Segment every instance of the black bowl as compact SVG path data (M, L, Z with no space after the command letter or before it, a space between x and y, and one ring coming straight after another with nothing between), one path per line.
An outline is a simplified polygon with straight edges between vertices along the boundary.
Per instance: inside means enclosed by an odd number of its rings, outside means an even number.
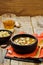
M11 31L2 29L3 30L0 30L1 31L6 31L11 35L4 37L0 37L0 45L3 44L4 44L9 41L10 38L12 33Z
M35 52L35 50L37 46L38 41L33 35L27 34L20 34L13 36L11 39L11 44L15 51L15 52L23 54L26 53L32 53L34 50ZM15 38L16 39L20 37L28 37L32 38L36 40L35 43L28 45L24 45L26 46L19 45L15 43L14 42Z

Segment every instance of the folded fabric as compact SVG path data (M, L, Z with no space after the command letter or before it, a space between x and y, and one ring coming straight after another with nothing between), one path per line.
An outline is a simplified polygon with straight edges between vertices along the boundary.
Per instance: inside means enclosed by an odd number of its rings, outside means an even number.
M41 44L41 40L43 40L43 33L42 33L39 35L35 33L33 34L38 40L38 44Z
M36 48L35 51L29 54L19 54L14 51L12 47L13 46L10 46L5 49L7 49L7 53L6 56L9 57L13 57L24 58L28 58L29 57L34 58L34 57L39 49L39 47ZM38 44L41 45L41 40L43 40L43 32L39 35L35 33L32 35L35 36L38 40ZM37 58L43 58L43 48L40 49L39 57ZM25 34L25 32L21 31L23 32L19 32L19 34Z
M13 46L10 46L5 49L7 49L7 53L6 56L9 57L15 57L22 58L26 58L30 57L34 58L34 57L36 54L39 48L37 47L34 52L33 52L29 54L30 53L26 54L19 54L14 51L12 47Z
M22 31L17 34L24 34L26 33Z
M42 46L42 48L40 50L39 57L37 58L43 58L43 57L43 31L40 35L36 34L33 35L38 39L38 45L41 46Z
M43 58L43 48L41 48L39 56L39 58Z

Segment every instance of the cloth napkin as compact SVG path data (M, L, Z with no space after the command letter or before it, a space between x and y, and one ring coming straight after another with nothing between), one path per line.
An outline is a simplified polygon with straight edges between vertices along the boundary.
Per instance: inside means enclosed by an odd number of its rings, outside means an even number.
M19 54L15 52L12 46L9 46L5 49L7 49L6 57L11 57L12 58L16 57L21 58L28 58L29 57L34 58L34 57L37 53L37 52L39 49L39 47L36 48L35 51L29 54L30 53L26 54ZM43 40L43 33L42 33L39 35L35 33L32 35L35 36L38 40L38 44L41 44L40 41ZM43 48L40 49L39 57L37 58L43 58ZM23 32L19 32L19 34L25 34L25 32L21 31Z

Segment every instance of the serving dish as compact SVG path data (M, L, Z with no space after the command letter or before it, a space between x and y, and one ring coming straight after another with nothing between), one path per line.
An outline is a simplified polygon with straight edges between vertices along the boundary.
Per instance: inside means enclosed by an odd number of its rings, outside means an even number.
M8 30L1 29L0 32L0 45L6 43L4 42L8 42L11 36L12 32Z
M14 49L17 53L23 53L21 54L28 53L32 53L34 50L35 52L35 50L37 46L38 41L33 35L27 34L20 34L13 36L11 39L11 44ZM35 42L33 44L23 45L19 45L14 42L15 38L16 39L21 37L27 37L35 39Z
M40 35L36 34L38 35L34 34L34 35L38 40L38 45L34 52L33 52L29 54L30 53L25 54L27 53L23 54L17 53L13 50L12 51L13 47L12 46L8 46L7 49L7 51L5 57L7 59L15 60L19 61L28 62L39 63L43 62L43 48L42 46L40 50L40 47L41 43L40 42L43 38L43 34L41 33ZM39 44L40 44L40 45L39 46ZM37 48L38 48L38 49L37 50ZM10 52L9 53L9 51L10 51ZM12 53L11 54L11 52L12 52Z

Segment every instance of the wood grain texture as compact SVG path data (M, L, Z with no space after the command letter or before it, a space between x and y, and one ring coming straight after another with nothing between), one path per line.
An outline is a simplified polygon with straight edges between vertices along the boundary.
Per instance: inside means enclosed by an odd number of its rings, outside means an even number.
M2 64L2 50L0 46L0 64Z
M20 29L15 29L16 31L16 33L18 33L22 31L23 31L27 33L34 33L32 31L32 27L30 21L30 16L23 16L25 17L19 16L21 17L14 17L14 20L20 23L21 25ZM6 53L6 49L3 49L1 47L0 53L1 53L0 55L2 59L3 60L0 59L1 60L1 64L6 65L26 65L26 62L22 62L13 60L10 61L9 59L5 59L4 57ZM4 28L2 26L4 25L0 26L0 28ZM1 25L1 21L0 23ZM23 24L23 22L24 22L24 23ZM14 32L14 34L15 34L15 33ZM1 51L2 50L2 52Z
M43 0L0 0L0 14L7 13L5 12L10 12L14 13L19 16L22 15L31 15L29 16L38 15L43 15Z
M34 16L36 17L31 17L31 20L34 31L34 33L41 34L39 33L43 33L43 28L38 25L38 21L40 24L43 23L43 16ZM43 62L39 64L33 64L36 65L43 65ZM38 55L40 51L39 49L37 56L38 56ZM41 46L40 43L39 45ZM43 44L42 45L43 47Z
M16 34L22 31L27 32L25 33L32 34L33 33L32 28L30 21L30 16L23 16L25 17L21 16L20 17L16 17L15 21L18 21L21 25L22 26L18 29L16 29ZM11 60L11 65L25 65L30 64L30 65L33 64L31 65L35 64L34 63L32 64L32 63L28 63L20 61ZM24 22L24 23L23 24L23 22ZM14 32L14 34L15 34L15 33Z
M0 47L0 65L2 64L3 65L10 65L10 61L11 60L7 59L4 58L6 53L6 49L4 49Z
M22 26L20 29L16 29L16 33L18 33L20 31L24 31L28 33L33 34L33 31L34 29L34 33L35 32L39 34L41 30L42 33L43 28L38 27L37 23L37 19L39 21L41 22L43 18L43 17L39 16L31 17L30 19L30 16L26 16L28 17L24 16L24 17L20 16L20 17L13 18L16 19L14 20L19 22L23 25ZM6 51L6 49L2 49L0 46L0 65L43 65L43 63L40 64L34 63L25 62L12 60L6 59L4 58ZM8 0L6 0L6 1L7 1ZM40 19L41 20L39 20L39 19ZM23 22L24 22L24 23L23 24ZM1 27L0 26L0 28L1 28ZM33 28L33 29L32 29L32 28Z
M38 21L40 24L43 23L42 19L43 21L43 16L34 16L36 17L31 17L32 24L33 26L34 32L40 34L42 31L43 33L43 26L42 28L39 24L38 26Z

